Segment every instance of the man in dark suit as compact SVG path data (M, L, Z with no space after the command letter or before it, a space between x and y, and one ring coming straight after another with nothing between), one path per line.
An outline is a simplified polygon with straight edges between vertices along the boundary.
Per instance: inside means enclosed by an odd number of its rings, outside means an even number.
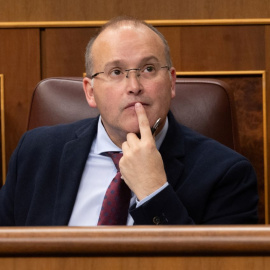
M22 138L11 159L6 183L0 192L0 226L50 225L86 226L99 224L101 208L107 188L118 169L105 153L110 152L124 152L119 164L122 180L131 195L129 202L130 206L125 224L251 224L257 222L257 206L258 200L256 175L248 160L232 150L177 123L169 110L171 100L175 95L176 72L172 65L166 40L155 28L143 22L127 18L118 18L105 25L97 36L89 42L86 53L86 69L87 75L83 82L86 99L91 107L98 107L101 116L94 119L87 119L71 124L40 128L27 132ZM151 128L159 117L161 122L153 136Z

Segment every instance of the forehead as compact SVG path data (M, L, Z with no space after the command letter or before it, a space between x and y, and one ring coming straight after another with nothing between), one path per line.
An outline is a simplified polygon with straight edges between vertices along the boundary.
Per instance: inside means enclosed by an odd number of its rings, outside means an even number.
M145 59L149 58L155 58L159 61L165 61L165 53L163 41L161 39L155 32L146 26L142 25L137 26L131 25L122 25L115 28L111 27L103 31L98 37L94 43L92 49L92 57L94 66L103 66L110 62L120 62L124 64L137 64Z

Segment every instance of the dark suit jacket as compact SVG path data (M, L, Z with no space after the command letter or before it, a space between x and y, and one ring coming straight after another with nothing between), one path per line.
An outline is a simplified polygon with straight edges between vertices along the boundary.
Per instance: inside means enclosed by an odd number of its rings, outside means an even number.
M234 151L179 124L174 119L169 112L169 129L160 150L163 159L169 186L149 201L138 208L132 208L130 212L136 224L153 224L159 220L161 224L246 224L257 223L257 204L258 200L256 176L252 167L248 160ZM92 142L96 135L98 119L97 118L84 120L70 124L38 128L25 133L12 156L9 167L6 183L0 191L0 225L5 226L67 225L72 212L82 174Z

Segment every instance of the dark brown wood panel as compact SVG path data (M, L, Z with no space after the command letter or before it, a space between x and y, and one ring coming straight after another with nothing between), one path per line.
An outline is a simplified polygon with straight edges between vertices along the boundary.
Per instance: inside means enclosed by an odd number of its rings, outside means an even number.
M157 270L170 269L183 269L190 270L194 269L199 270L211 269L228 270L259 270L269 270L270 258L267 256L192 256L188 256L142 256L138 257L134 256L124 256L120 257L116 256L98 256L56 257L50 257L46 256L42 257L33 257L29 256L21 257L12 257L0 258L0 262L2 269L9 270L34 270L38 269L63 270L72 270L76 269L85 270L102 270L106 269L115 270L122 270L153 269Z
M0 29L0 74L4 74L5 86L5 114L6 136L6 157L8 161L22 134L26 131L30 102L35 85L40 79L40 61L39 38L39 29Z
M181 27L181 42L179 45L180 51L178 52L181 56L181 62L175 64L178 71L207 71L246 70L264 70L265 66L264 52L265 52L264 37L264 26L204 26L195 27ZM175 42L177 42L177 37Z
M245 257L266 256L270 258L270 227L262 225L248 225L244 226L234 225L219 225L191 226L161 225L157 226L153 225L147 225L145 226L113 226L73 227L62 226L38 227L18 227L12 228L2 227L0 230L0 257L27 257L31 258L40 257L79 257L84 256L89 258L94 257L99 257L103 258L108 257L114 258L121 257L167 257L167 258L188 256L192 262L193 256L217 257L223 257L234 256L235 258L245 256ZM157 269L148 267L145 268L138 265L135 269ZM203 268L204 269L217 269L217 267ZM128 266L120 269L130 269ZM229 268L234 270L240 268ZM101 269L106 269L109 267L104 267ZM262 268L254 268L259 270Z
M268 154L266 157L268 161L266 165L268 173L269 176L270 172L270 159L269 161L270 155L270 75L270 27L269 25L265 27L265 56L266 70L268 71L266 74L266 90L267 88L265 99L266 113L265 117L266 117L266 146L267 154ZM270 199L270 192L269 187L270 189L270 184L268 181L268 196ZM268 210L270 213L270 205L268 205Z
M250 160L256 172L258 181L259 203L258 207L259 215L259 223L261 224L265 223L265 173L264 163L263 118L263 76L259 74L250 75L252 74L235 75L231 74L232 75L206 75L202 78L212 78L219 79L227 83L230 87L234 95L236 123L238 128L238 136L237 140L239 143L239 152ZM200 77L195 75L191 77Z
M84 57L86 47L90 39L97 32L97 28L58 28L54 29L47 29L42 32L42 78L62 76L77 76L82 77L84 72L85 72Z
M1 109L0 118L1 124L0 132L1 130L0 142L1 140L0 147L1 158L0 161L0 188L1 186L1 185L6 176L6 167L5 148L5 129L4 106L4 102L3 98L4 94L4 79L3 74L0 74L0 105Z
M240 76L224 76L219 78L228 83L233 91L235 100L237 123L239 135L240 152L250 160L256 171L258 181L259 203L259 216L260 218L259 223L265 223L265 205L264 162L263 128L263 106L262 85L263 83L262 76L254 75L242 75Z
M236 18L270 18L270 5L268 0L261 0L257 1L251 0L240 1L230 0L223 1L211 0L193 0L185 1L173 0L169 1L159 0L140 0L132 1L116 0L112 1L104 0L95 1L93 0L89 1L79 0L74 1L70 0L64 1L44 0L24 0L18 1L11 0L7 1L1 1L0 16L0 21L43 21L88 20L106 20L119 15L130 15L138 17L142 19L213 19Z
M171 53L174 65L178 71L196 71L255 70L263 70L265 67L265 61L264 56L265 50L264 45L264 26L200 26L184 27L177 26L173 27L156 27L163 33L171 48ZM96 32L97 28L60 28L56 29L46 29L43 35L42 50L43 68L42 77L61 76L81 76L84 66L84 54L86 45L90 38Z
M104 228L100 227L80 228L55 227L45 228L4 228L0 230L0 239L1 243L0 250L0 261L1 269L10 270L27 270L44 269L56 270L60 269L71 270L75 269L86 270L102 270L106 269L115 270L135 270L139 269L160 270L166 269L209 270L217 269L222 270L269 270L270 258L270 242L269 227L263 226L184 226L125 226L121 227L117 226Z
M180 53L181 51L181 27L180 27L174 26L176 27L156 27L164 36L168 43L170 47L170 51L173 64L179 70L177 71L181 70L179 69L181 61L181 57L182 57Z

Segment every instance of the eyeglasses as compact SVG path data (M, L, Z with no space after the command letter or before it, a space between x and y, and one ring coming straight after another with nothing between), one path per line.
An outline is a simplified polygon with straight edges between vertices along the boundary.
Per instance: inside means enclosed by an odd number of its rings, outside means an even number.
M166 66L161 66L160 63L156 63L152 64L147 64L140 68L124 69L126 68L116 67L106 67L104 71L96 73L89 77L92 79L101 74L105 74L104 75L108 81L113 81L118 82L122 81L125 77L129 79L129 73L132 71L136 72L135 73L137 78L149 80L154 79L158 74L161 69L165 69L170 70L169 66L165 65Z

